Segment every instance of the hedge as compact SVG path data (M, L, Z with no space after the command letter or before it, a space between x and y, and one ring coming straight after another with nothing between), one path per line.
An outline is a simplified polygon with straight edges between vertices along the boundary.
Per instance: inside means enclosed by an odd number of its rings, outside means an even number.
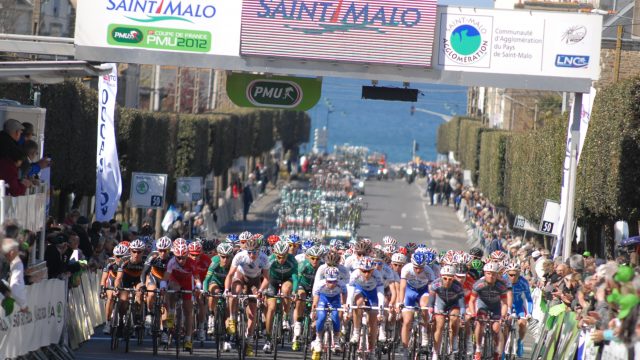
M461 163L465 169L471 170L472 178L474 184L477 183L479 165L480 141L480 135L482 131L487 130L483 126L481 122L476 119L465 118L460 121L458 143L457 147L458 151L456 157Z
M506 161L506 147L510 131L486 131L481 134L481 138L478 185L485 195L497 206L505 206L504 201Z
M128 198L130 179L132 171L165 173L169 174L171 193L176 176L205 176L213 170L217 175L224 173L231 165L234 159L243 156L256 156L270 150L277 140L281 140L286 151L309 140L310 118L306 113L295 111L278 111L258 109L243 109L202 115L180 114L152 112L118 107L115 115L119 158L123 177L123 200ZM51 154L55 164L52 168L52 184L54 188L80 195L92 195L95 191L95 168L97 113L97 92L76 81L68 81L60 84L42 87L41 106L47 109L45 152ZM0 97L15 99L24 103L29 103L31 87L27 84L3 84L0 88Z

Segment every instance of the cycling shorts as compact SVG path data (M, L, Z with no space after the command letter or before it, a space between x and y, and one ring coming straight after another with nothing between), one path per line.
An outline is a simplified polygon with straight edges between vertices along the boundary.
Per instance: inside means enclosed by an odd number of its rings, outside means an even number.
M415 289L409 286L407 286L405 291L404 306L411 307L415 307L420 306L419 302L422 297L429 295L428 286L426 286L420 289Z
M459 304L458 306L458 301L452 302L447 303L438 296L436 295L434 310L435 313L448 313L455 309L460 309Z
M288 280L283 282L277 281L269 281L269 285L266 294L272 296L277 294L278 293L278 289L281 289L284 284L287 283L292 283L292 280Z
M513 313L517 314L519 318L525 318L528 313L526 311L525 305L520 304L520 306L519 306L514 303L512 307L512 313Z
M492 320L499 320L501 317L501 307L500 305L496 307L490 307L479 298L478 298L476 303L477 307L477 311L478 313L482 312L489 313L490 316Z
M336 310L333 310L331 313L333 329L334 332L338 332L340 329L340 317L337 309L341 308L341 297L339 294L332 297L328 297L324 294L320 293L319 296L319 300L317 305L317 309L321 309L325 308L329 305ZM317 310L317 315L316 332L321 332L324 327L324 322L326 321L327 311L325 310Z
M252 288L254 288L259 289L262 281L260 276L253 278L246 277L246 276L238 272L237 271L234 275L233 279L233 283L238 282L244 283L243 284L247 293L250 293Z
M366 305L372 307L378 307L377 289L375 288L371 290L368 291L364 289L360 286L361 285L356 284L354 285L355 289L354 295L355 294L356 295L360 294L364 297Z

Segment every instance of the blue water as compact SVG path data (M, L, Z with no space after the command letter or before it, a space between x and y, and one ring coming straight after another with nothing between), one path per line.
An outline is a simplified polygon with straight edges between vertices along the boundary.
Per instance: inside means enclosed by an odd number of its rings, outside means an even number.
M368 80L333 78L324 78L322 86L322 97L318 104L308 112L312 119L312 129L321 128L328 123L328 140L330 152L334 145L348 143L352 145L367 146L370 150L386 153L389 162L405 162L411 160L411 150L413 139L419 143L418 156L425 160L436 160L437 155L436 146L437 128L444 120L440 117L417 111L412 117L410 113L411 106L449 115L462 115L466 114L467 94L467 87L430 84L411 84L411 88L417 88L425 94L419 96L417 103L392 101L366 100L361 99L361 85L372 85ZM377 86L388 86L401 87L402 83L380 82ZM331 104L334 110L329 115L327 102ZM313 129L309 148L313 145Z

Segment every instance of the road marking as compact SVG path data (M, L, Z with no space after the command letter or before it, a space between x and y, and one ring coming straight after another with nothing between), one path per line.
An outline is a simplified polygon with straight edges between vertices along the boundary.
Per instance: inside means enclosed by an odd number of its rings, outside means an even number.
M392 225L391 224L390 229L395 229L400 230L404 228L401 226L396 225Z
M374 227L378 228L382 226L379 224L371 224L370 227Z
M401 216L402 218L406 218L407 216L407 214L406 213L402 213Z
M430 233L432 230L430 222L430 219L427 211L426 204L427 203L423 203L423 214L424 214L427 226L427 229Z
M420 227L413 227L412 230L421 232L424 231L424 228Z

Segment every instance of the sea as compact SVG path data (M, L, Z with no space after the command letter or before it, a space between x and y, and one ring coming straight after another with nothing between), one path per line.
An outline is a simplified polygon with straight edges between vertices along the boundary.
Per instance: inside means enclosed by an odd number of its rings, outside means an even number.
M425 110L452 116L466 114L467 104L467 87L433 84L411 83L409 87L419 89L418 101L414 103L408 102L373 100L361 99L362 85L371 85L371 80L336 78L328 77L323 79L321 99L315 107L308 111L312 119L312 133L306 150L310 151L313 144L313 131L317 128L328 127L328 148L331 153L335 145L349 144L368 147L372 151L386 153L388 162L399 163L410 161L412 154L412 146L414 139L418 144L417 156L426 161L433 161L437 160L436 141L438 126L445 121L442 117L420 111ZM403 87L402 83L380 81L376 86ZM413 105L416 110L412 116L411 112Z

